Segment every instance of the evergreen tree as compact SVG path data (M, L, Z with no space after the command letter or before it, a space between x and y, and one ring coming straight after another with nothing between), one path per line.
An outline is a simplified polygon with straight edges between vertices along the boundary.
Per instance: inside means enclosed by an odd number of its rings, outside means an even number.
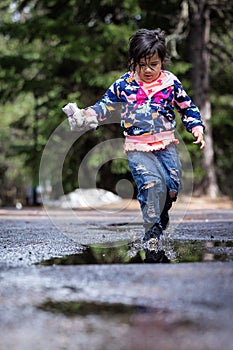
M170 69L181 78L187 88L191 88L193 97L207 119L209 147L204 160L204 172L199 160L204 156L194 148L190 141L188 146L195 166L195 183L199 184L202 193L217 194L219 185L222 192L229 194L229 185L232 181L229 177L229 172L232 168L232 98L231 70L232 60L232 10L229 2L225 0L183 0L179 2L172 0L162 0L155 2L151 0L120 0L85 1L77 0L20 0L13 2L9 0L2 0L0 6L0 47L1 89L0 93L1 109L1 155L0 159L2 204L7 201L3 193L16 186L16 196L20 197L19 188L32 179L33 188L38 185L38 172L42 151L54 129L66 118L60 108L68 101L76 101L80 107L88 106L99 99L110 84L126 69L128 41L131 34L140 27L154 28L160 27L168 33L168 45L173 63ZM119 126L113 125L102 126L96 133L86 133L70 151L64 165L64 186L67 193L78 185L74 170L94 144L122 135ZM126 173L126 177L130 177L126 162L118 160L109 162L101 168L97 186L114 189L114 183ZM106 176L111 171L114 176ZM215 153L209 154L210 149ZM190 137L184 134L184 138Z

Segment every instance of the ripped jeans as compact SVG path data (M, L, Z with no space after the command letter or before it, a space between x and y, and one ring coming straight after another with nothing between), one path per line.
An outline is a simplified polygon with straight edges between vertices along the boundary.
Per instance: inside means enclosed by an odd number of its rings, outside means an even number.
M166 148L158 151L148 152L131 151L127 152L128 163L133 177L138 189L138 198L143 216L144 226L147 229L155 224L161 225L160 216L164 208L168 201L175 201L179 190L181 187L181 165L176 145L171 144Z

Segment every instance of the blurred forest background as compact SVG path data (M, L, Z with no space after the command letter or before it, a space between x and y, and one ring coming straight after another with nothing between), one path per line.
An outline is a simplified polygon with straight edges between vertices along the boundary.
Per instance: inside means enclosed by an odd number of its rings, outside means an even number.
M127 70L127 54L129 37L139 28L153 29L159 27L166 31L168 47L171 60L168 69L177 75L200 109L207 126L206 134L207 148L205 152L199 151L198 147L192 144L193 138L178 121L178 130L186 144L192 160L194 171L194 190L197 195L205 194L213 198L222 194L233 197L232 174L233 166L233 86L232 82L233 22L232 3L227 0L51 0L1 0L0 7L0 79L1 83L0 96L0 206L14 205L18 200L24 204L40 204L36 194L39 183L39 169L42 152L51 134L66 117L60 108L67 102L76 101L79 107L85 107L97 101L114 80ZM71 148L64 163L63 176L64 192L68 193L78 187L77 168L87 152L97 144L106 140L122 136L121 128L115 124L101 126L98 130L85 133ZM125 159L109 160L100 168L97 180L97 186L114 192L116 182L123 178L132 179Z

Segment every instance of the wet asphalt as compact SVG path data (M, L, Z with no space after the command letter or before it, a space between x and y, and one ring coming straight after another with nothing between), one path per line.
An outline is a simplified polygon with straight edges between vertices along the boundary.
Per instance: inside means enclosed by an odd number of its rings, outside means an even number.
M232 349L233 339L233 209L203 209L184 211L175 211L161 247L171 262L146 263L144 250L139 242L143 234L141 215L138 209L104 210L48 210L34 208L21 210L9 209L0 209L0 349L26 350L30 349L39 350L45 349L58 350L84 349L103 350L145 350L158 349L167 350ZM91 249L91 256L85 253ZM74 260L69 257L84 258ZM119 260L119 253L123 254Z

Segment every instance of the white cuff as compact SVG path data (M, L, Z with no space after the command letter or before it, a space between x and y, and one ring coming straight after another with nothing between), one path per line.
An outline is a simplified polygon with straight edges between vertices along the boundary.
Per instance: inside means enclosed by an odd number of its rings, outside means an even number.
M71 131L86 131L90 129L96 129L98 125L98 121L96 117L97 116L85 116L83 112L83 111L78 108L76 103L67 103L69 104L65 105L62 109L67 116L68 116L68 120L70 127Z

